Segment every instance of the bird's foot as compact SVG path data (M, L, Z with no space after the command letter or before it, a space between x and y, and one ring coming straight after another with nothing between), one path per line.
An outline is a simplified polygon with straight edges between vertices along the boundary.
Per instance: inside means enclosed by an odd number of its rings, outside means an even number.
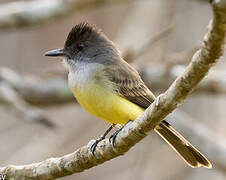
M103 136L102 136L98 139L91 145L90 149L93 155L94 155L94 153L99 142L100 142L105 139L105 138L107 135L112 129L115 125L113 123L105 132Z
M98 139L91 145L90 150L92 153L94 155L96 148L99 142L100 142L106 138L102 136L103 137L101 137Z
M118 134L123 128L124 127L121 128L116 131L114 131L116 132L112 134L109 139L109 142L112 143L113 147L114 146L116 138Z
M131 122L133 121L131 120L129 120L126 124L116 131L114 131L116 132L112 134L109 139L109 142L112 143L113 147L114 146L116 138L118 134L125 126Z

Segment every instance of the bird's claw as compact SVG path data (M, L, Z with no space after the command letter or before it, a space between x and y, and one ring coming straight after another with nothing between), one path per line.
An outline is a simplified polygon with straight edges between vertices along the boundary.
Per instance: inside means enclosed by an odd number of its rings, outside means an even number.
M94 154L95 150L99 142L100 142L105 139L106 136L111 130L115 125L113 123L106 131L103 136L102 136L98 139L90 146L90 150L94 156Z
M96 154L94 154L97 146L99 142L100 142L105 138L100 138L98 139L91 145L90 150L91 151L94 156Z
M110 136L109 141L113 146L114 146L116 138L118 134L121 130L120 128L119 130L118 130Z
M110 136L109 141L113 146L114 148L116 138L120 131L122 131L123 128L131 122L133 121L131 120L129 120L126 124L116 131L114 132L116 133L114 133Z

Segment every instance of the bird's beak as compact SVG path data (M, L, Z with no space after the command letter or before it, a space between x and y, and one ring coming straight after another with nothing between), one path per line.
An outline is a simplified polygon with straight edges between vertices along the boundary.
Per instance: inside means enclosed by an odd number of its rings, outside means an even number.
M45 56L64 56L65 54L63 49L54 49L56 50L52 50L45 53Z

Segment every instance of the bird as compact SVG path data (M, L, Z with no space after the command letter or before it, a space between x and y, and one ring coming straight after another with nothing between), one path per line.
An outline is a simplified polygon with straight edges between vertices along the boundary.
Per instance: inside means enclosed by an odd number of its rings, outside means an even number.
M64 47L60 49L51 50L45 53L45 56L58 57L62 57L68 71L68 84L75 97L81 106L88 112L98 118L105 121L111 125L103 135L93 143L90 149L94 155L98 143L103 140L116 124L121 127L109 137L114 146L114 143L117 135L127 123L133 121L139 117L144 111L148 107L153 103L156 98L149 88L145 84L137 71L121 57L121 55L115 44L106 36L102 30L95 25L85 22L81 22L73 27L69 33L64 44ZM165 120L164 120L155 127L154 131L170 145L175 151L190 167L195 168L200 167L211 168L212 166L209 160L190 143Z

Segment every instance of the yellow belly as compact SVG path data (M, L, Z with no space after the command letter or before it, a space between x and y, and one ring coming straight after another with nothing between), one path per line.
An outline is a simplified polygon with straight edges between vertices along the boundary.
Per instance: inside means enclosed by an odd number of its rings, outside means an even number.
M72 89L73 93L75 96L77 100L84 109L91 114L109 123L114 124L118 124L123 125L130 120L134 120L143 113L144 109L133 103L122 97L121 97L107 89L104 89L104 88L97 85L92 84L85 88L85 90L80 90L73 88Z

